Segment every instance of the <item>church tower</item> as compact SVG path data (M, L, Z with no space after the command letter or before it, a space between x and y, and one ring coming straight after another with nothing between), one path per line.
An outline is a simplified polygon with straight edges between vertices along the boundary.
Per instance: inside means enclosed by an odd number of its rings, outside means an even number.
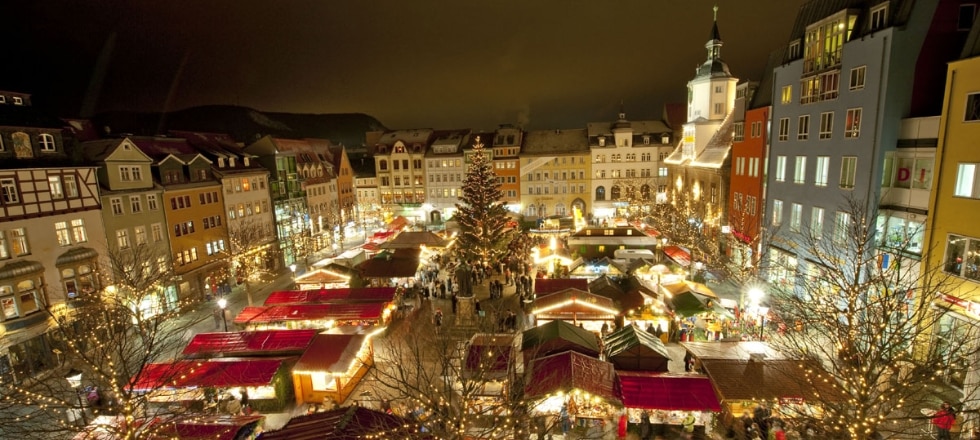
M717 130L733 108L736 92L737 78L733 77L728 66L721 58L721 48L723 44L718 27L717 18L718 7L715 5L713 24L710 37L705 46L707 50L707 60L697 68L695 77L688 84L688 117L684 129L685 156L692 157L700 151Z

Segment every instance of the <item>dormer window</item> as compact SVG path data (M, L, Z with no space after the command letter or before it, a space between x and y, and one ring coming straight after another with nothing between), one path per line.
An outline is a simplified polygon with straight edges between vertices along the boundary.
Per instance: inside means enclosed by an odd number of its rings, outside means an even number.
M249 167L250 165L250 160L247 156L243 158L243 163L245 167Z
M220 168L224 168L225 166L225 158L221 157L219 157L218 160L218 167Z
M605 146L606 142L606 140L604 136L599 136L598 139L598 145L601 147Z
M236 157L233 156L229 157L229 166L233 168L236 166L235 163L235 158Z
M800 58L800 40L794 40L789 44L788 53L789 59L794 60Z
M642 138L643 144L645 145L649 145L650 143L650 136L648 135L644 135Z
M879 6L874 8L870 11L870 15L869 20L870 20L869 27L871 31L876 31L887 27L887 3L884 3Z
M20 97L13 97L13 101L14 105L23 105L23 99Z
M669 145L670 143L670 136L667 134L663 134L665 135L662 135L661 141L663 145Z

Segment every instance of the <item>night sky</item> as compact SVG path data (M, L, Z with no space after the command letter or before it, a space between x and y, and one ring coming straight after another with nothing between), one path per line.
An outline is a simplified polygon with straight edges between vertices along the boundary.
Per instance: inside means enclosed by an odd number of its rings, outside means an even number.
M759 80L770 52L784 46L802 0L482 0L314 0L192 0L3 0L0 36L5 46L0 88L34 93L35 105L51 107L60 116L84 116L107 110L163 111L207 104L237 104L265 111L308 113L367 113L390 128L491 129L502 123L517 123L529 129L580 128L588 122L614 120L621 103L632 120L660 118L663 102L682 102L696 66L705 60L714 4L719 5L718 20L723 43L722 56L737 78Z

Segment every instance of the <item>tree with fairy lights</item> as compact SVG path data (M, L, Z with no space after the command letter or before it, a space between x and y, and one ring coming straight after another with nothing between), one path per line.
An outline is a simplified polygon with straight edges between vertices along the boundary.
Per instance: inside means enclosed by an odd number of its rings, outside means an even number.
M270 254L274 252L271 224L263 224L253 218L248 219L229 225L229 239L231 246L231 259L235 269L235 276L244 284L249 306L253 305L252 289L250 284L252 276L261 270L267 263Z
M774 404L792 422L821 431L821 438L873 439L929 429L929 418L922 409L936 409L943 398L954 402L956 409L977 408L977 396L972 393L961 395L949 382L959 372L966 371L978 358L977 338L980 334L974 320L958 321L957 335L943 335L948 330L949 310L938 296L957 287L962 281L917 255L935 250L919 248L923 231L904 231L904 235L888 237L876 230L877 213L859 202L849 201L827 227L796 225L773 236L769 243L775 248L761 267L768 280L771 325L763 328L767 339L781 354L821 368L806 368L798 383L811 390L829 384L834 390L810 398L806 403L818 409L815 413L798 406Z
M464 255L465 260L474 260L494 264L505 253L512 234L506 230L508 219L507 211L501 199L502 195L497 177L493 170L493 164L478 136L470 156L467 171L462 183L461 193L455 217L459 224L460 230L457 247Z
M176 355L185 343L184 336L194 321L176 319L180 304L159 308L148 307L174 280L170 261L166 254L148 245L140 245L129 249L113 250L102 265L107 286L72 299L64 306L48 308L51 349L58 354L60 365L52 376L39 380L24 380L0 384L0 438L68 438L86 431L93 439L96 431L102 432L100 438L136 439L149 437L154 429L149 422L156 419L162 425L180 415L167 406L151 403L150 398L157 390L135 390L130 386L148 364L165 361ZM161 377L159 383L168 383L168 377ZM174 378L184 372L174 370Z

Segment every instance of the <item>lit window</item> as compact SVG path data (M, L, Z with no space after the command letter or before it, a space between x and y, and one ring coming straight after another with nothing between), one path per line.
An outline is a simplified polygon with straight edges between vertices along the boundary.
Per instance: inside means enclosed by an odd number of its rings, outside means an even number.
M39 142L41 151L52 152L56 150L55 145L55 138L50 134L39 134Z
M821 114L820 128L819 137L821 139L830 139L832 135L833 125L833 112L825 112Z
M75 219L71 221L72 239L77 243L87 242L87 233L82 219Z
M71 242L69 230L67 222L55 222L56 237L58 242L60 246L67 246L71 245Z
M801 228L802 216L802 205L796 203L792 203L791 207L790 230L794 232L799 232Z
M78 189L76 179L74 175L64 175L63 178L63 189L66 196L70 198L78 197Z
M862 109L860 108L847 109L845 128L845 138L855 138L859 136L862 113Z
M792 102L792 85L787 85L782 87L781 96L781 104L788 104Z
M798 119L798 140L808 140L809 131L810 119L809 115L801 115Z
M775 180L778 182L784 182L786 177L786 170L787 156L777 156L776 161Z
M813 238L818 238L822 237L823 231L823 224L824 210L823 208L813 207L811 211L811 216L810 233Z
M121 229L116 231L117 240L117 244L120 249L128 249L131 245L127 229Z
M851 156L847 156L842 158L840 182L840 188L845 189L853 189L856 181L856 169L857 157Z
M806 156L797 156L795 160L794 177L794 183L799 184L805 184L806 166Z
M961 197L976 198L980 198L980 181L977 177L978 164L974 163L959 163L957 169L956 181L954 189L954 196Z
M866 66L861 66L850 70L849 90L859 90L864 88L865 84L866 70Z
M816 159L815 182L815 186L827 186L829 175L829 164L830 158L827 156L821 156Z

